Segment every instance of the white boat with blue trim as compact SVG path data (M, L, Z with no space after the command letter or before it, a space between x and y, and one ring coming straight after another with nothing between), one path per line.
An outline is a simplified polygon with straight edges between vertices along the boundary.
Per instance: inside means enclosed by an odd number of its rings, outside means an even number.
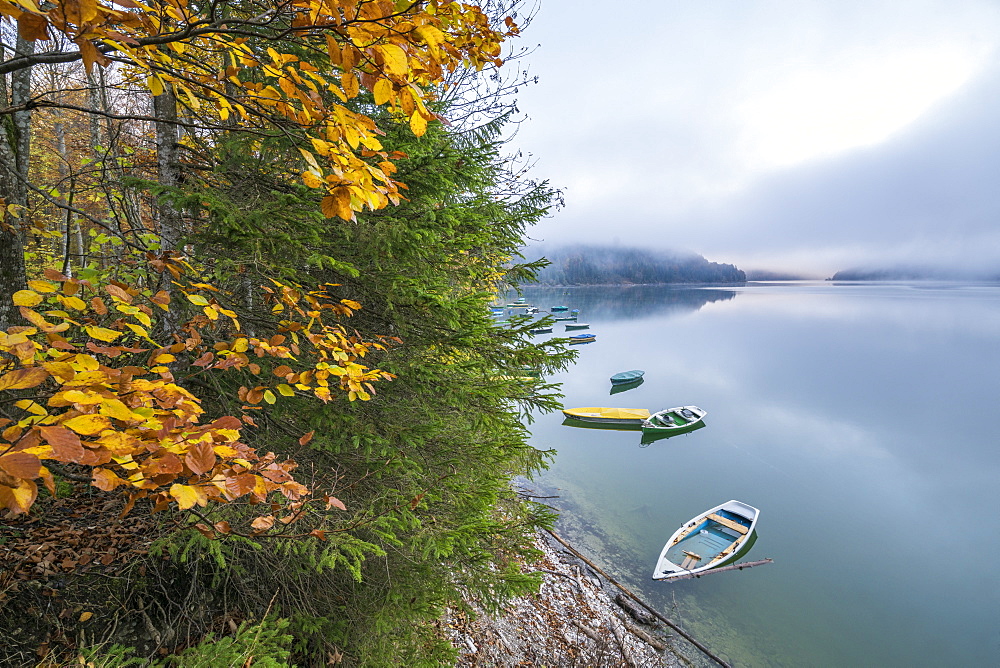
M678 529L665 544L657 561L652 577L656 580L664 580L680 576L697 574L725 564L735 559L741 547L745 546L753 533L759 517L760 510L740 501L730 500L698 515Z

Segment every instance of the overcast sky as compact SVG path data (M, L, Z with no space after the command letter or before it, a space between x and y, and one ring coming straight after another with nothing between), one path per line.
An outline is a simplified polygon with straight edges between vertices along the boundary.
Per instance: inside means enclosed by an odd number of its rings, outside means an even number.
M538 160L533 174L565 190L566 207L530 232L545 243L580 242L688 250L747 269L794 270L821 277L855 266L909 262L965 262L1000 267L1000 0L617 0L542 0L539 13L524 34L524 43L540 45L527 61L539 84L519 91L519 107L530 117L520 128L514 144Z

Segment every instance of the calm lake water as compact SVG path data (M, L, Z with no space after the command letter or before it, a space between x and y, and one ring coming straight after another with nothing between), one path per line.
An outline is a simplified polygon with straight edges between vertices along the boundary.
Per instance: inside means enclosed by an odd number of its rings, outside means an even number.
M541 415L532 426L534 447L558 450L550 470L528 484L563 514L556 529L725 658L742 666L1000 666L1000 310L1000 286L953 284L839 284L827 282L788 282L731 288L636 287L526 290L525 296L542 310L561 303L580 310L580 322L588 322L598 341L581 347L577 365L551 379L562 383L566 406L612 406L657 409L692 403L708 410L705 429L642 446L639 432L582 429L562 425L562 414ZM649 579L665 538L694 514L730 499L739 499L761 509L757 542L743 561L772 557L774 564L670 584ZM632 390L610 396L609 376L628 369L645 369L645 383Z

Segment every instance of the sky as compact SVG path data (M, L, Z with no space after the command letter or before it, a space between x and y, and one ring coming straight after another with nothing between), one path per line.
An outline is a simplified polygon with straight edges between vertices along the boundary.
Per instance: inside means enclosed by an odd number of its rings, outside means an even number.
M564 191L566 206L528 232L544 245L580 242L690 251L744 268L788 271L819 278L852 267L924 264L1000 268L1000 0L616 0L543 0L521 41L535 50L520 62L539 83L518 90L518 107L526 116L512 143L535 161L532 173Z

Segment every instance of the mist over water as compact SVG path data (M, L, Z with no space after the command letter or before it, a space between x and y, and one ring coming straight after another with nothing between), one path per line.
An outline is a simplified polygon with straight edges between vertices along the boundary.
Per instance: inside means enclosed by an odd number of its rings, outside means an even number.
M639 433L563 427L561 414L540 416L532 427L534 446L559 450L550 470L531 483L564 513L558 528L602 565L735 664L749 666L974 666L1000 664L1000 578L991 566L1000 546L996 509L1000 507L1000 461L995 402L1000 393L1000 287L991 284L937 283L838 285L827 281L724 288L651 287L529 290L525 296L542 309L561 303L577 309L598 340L582 347L577 365L552 379L563 383L566 406L612 406L656 409L695 403L708 411L705 429L643 446ZM662 543L679 525L701 511L734 497L762 509L757 541L745 561L773 557L775 564L670 585L649 578ZM628 369L645 369L645 382L631 391L610 395L610 375Z

